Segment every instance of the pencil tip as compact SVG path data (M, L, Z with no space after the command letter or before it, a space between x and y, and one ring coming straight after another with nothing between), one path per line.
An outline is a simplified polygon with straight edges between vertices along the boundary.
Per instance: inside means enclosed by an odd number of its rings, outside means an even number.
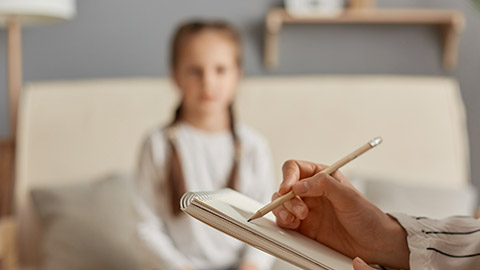
M252 220L252 219L251 218L246 221L249 222Z

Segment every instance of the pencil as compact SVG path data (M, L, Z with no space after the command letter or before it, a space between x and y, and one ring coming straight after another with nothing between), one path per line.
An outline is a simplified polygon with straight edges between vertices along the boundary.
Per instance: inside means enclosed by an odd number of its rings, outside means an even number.
M382 142L382 139L379 137L373 139L367 143L335 163L327 168L321 171L320 173L331 174L349 162L353 160L370 149L376 146ZM295 195L292 189L291 191L284 195L276 199L260 209L251 217L247 220L249 222L258 218L262 217L282 204L287 201L295 197Z

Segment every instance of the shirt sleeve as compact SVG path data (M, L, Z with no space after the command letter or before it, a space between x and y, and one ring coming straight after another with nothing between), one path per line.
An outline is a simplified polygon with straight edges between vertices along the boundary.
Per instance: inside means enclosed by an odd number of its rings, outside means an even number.
M163 269L172 270L191 265L188 259L178 251L168 234L160 216L156 212L155 207L158 197L154 192L157 186L155 184L159 178L158 171L154 161L151 139L149 138L144 144L141 151L136 177L136 193L134 205L138 219L136 230L142 252L145 256L148 269Z
M480 265L480 220L469 217L456 216L441 220L430 219L423 217L414 217L399 213L389 214L396 219L407 232L407 240L410 251L409 261L410 265L410 269L436 269L440 270L445 269L477 269Z
M263 203L269 202L273 193L273 188L274 176L271 155L268 145L264 140L260 140L253 152L252 159L252 165L255 175L255 180L254 182L255 188L249 190L249 196ZM247 246L243 260L252 263L262 270L272 269L271 268L274 262L275 258L270 255L251 246Z

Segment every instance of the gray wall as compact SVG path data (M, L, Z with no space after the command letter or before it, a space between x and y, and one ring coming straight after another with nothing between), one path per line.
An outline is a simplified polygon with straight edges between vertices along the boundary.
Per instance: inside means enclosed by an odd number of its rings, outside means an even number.
M383 25L379 26L351 25L323 26L318 25L286 26L280 36L280 67L273 72L266 72L262 66L263 26L264 15L271 7L281 5L282 1L250 0L235 1L215 0L177 0L173 1L135 0L77 0L78 14L74 20L59 24L23 29L24 81L133 76L168 76L167 61L168 41L174 26L183 19L194 17L216 17L228 19L241 28L245 37L245 67L247 75L324 74L403 74L426 75L452 75L459 80L467 110L471 150L472 174L473 182L480 188L480 122L477 118L480 114L480 23L479 14L468 0L378 0L380 7L406 7L451 8L462 10L467 18L467 28L461 40L458 68L451 73L446 72L441 65L442 46L440 32L432 27ZM8 134L8 114L5 71L5 34L3 30L0 37L0 86L0 135Z

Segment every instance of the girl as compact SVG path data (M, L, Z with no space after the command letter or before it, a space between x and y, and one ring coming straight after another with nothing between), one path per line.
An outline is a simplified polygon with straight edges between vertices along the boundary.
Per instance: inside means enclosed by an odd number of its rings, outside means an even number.
M181 94L181 102L175 113L173 121L165 128L153 131L145 141L141 154L138 171L138 185L139 196L136 206L141 219L137 228L140 239L156 269L269 269L273 260L272 257L215 230L181 213L179 206L179 199L185 191L215 190L230 187L263 202L269 201L272 190L272 174L269 150L265 141L257 133L246 127L235 124L232 107L234 96L242 74L240 38L235 29L223 22L191 22L180 27L174 36L171 55L171 72L172 78Z

